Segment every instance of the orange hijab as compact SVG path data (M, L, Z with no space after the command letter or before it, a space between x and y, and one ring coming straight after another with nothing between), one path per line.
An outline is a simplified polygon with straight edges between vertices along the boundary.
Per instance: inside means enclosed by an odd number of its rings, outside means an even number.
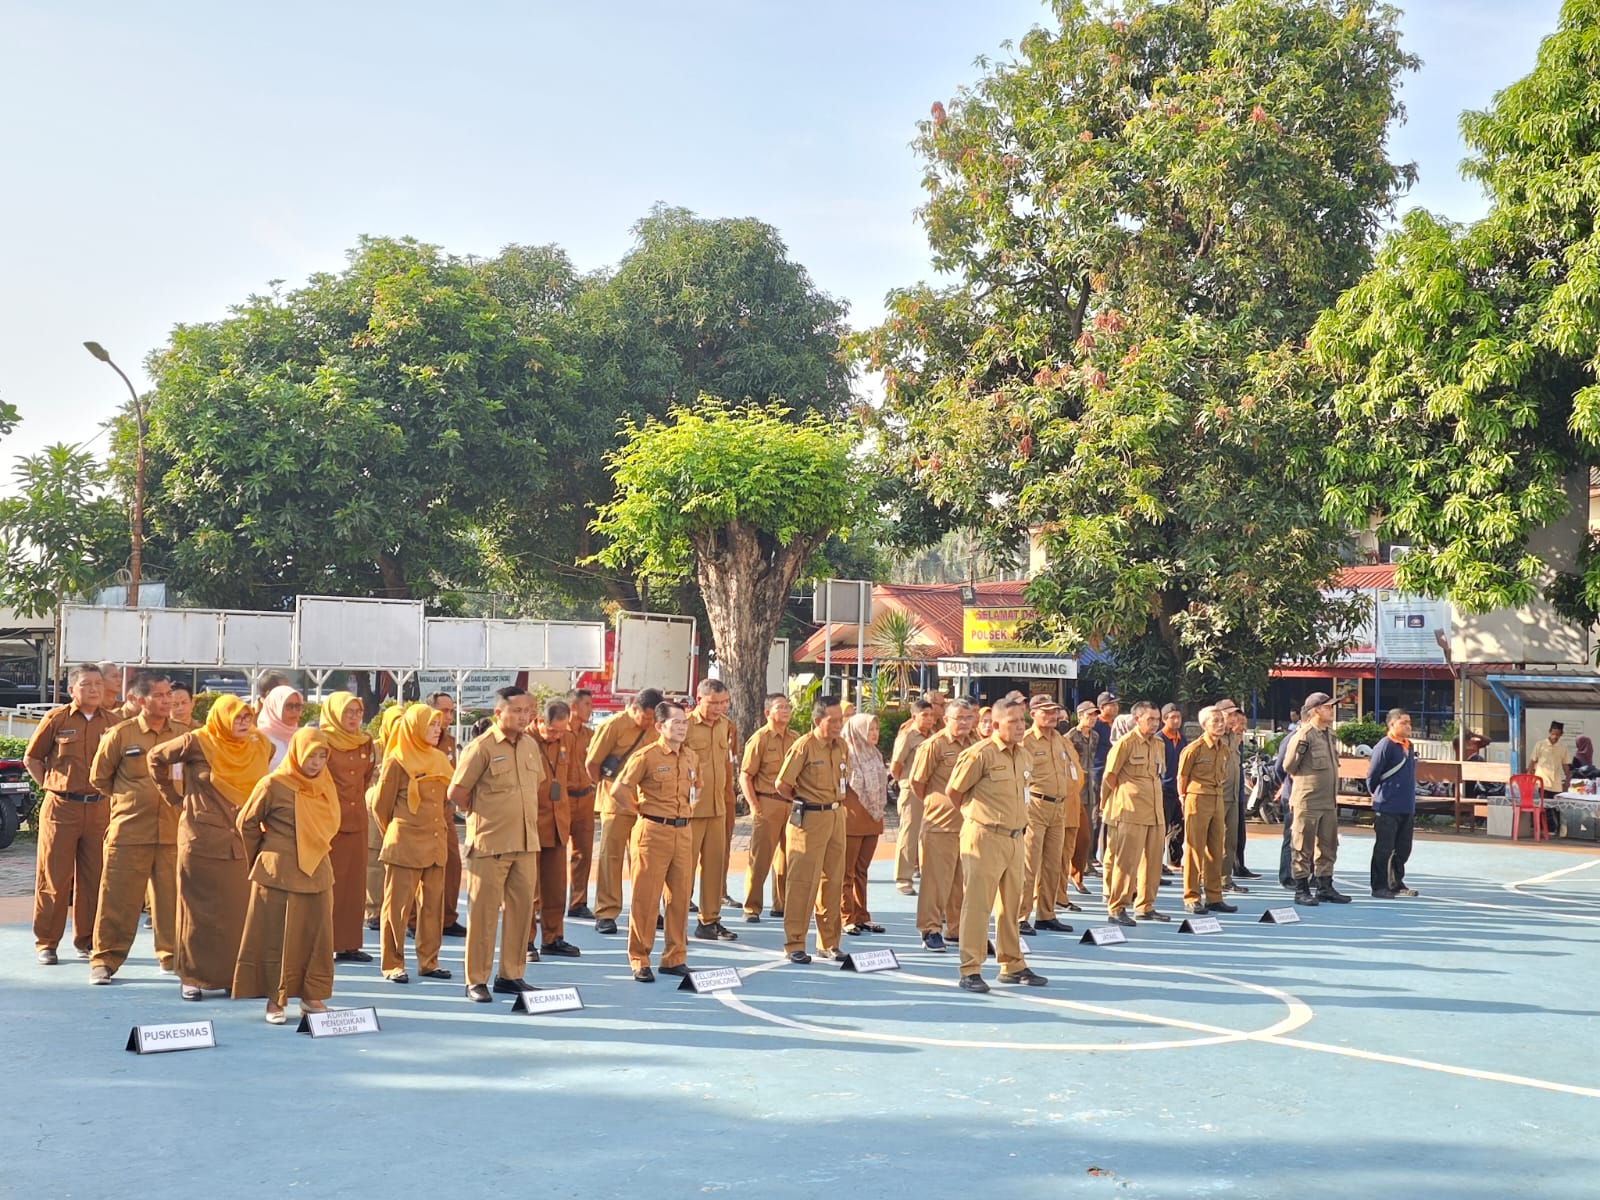
M303 773L303 764L317 749L328 750L328 742L322 730L307 727L295 731L282 762L271 772L271 777L287 783L295 792L294 814L298 866L309 876L328 854L340 824L340 807L336 786L326 767L315 777Z
M336 751L349 751L369 746L372 740L365 730L358 728L354 734L342 728L342 717L353 707L360 711L361 705L359 698L349 692L339 691L329 695L321 710L327 715L321 727L330 749Z
M407 708L395 727L391 745L386 756L396 760L416 785L431 779L447 781L452 777L453 769L447 756L435 746L428 743L426 736L429 726L442 715L428 705L416 704ZM413 814L419 810L421 799L419 787L413 786L408 791L408 807Z
M208 762L213 786L234 807L242 807L259 781L268 773L274 748L266 737L252 727L243 737L234 735L232 725L237 716L249 710L237 696L224 695L215 702L209 711L205 725L195 736Z

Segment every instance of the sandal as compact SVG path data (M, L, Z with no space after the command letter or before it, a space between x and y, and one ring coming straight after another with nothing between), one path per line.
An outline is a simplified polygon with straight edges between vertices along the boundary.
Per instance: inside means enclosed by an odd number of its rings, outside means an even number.
M885 927L880 924L869 922L861 926L865 931L876 934L880 934L886 932Z
M266 1023L273 1025L282 1025L286 1023L286 1014L283 1008L275 1008L269 1004L266 1009L264 1018Z
M329 1011L327 1005L321 1001L302 1000L300 1004L300 1013L303 1015L325 1013Z

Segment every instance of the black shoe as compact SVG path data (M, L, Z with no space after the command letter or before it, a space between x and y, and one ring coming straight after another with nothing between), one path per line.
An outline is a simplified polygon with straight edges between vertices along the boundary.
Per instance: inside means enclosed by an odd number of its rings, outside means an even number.
M335 952L335 961L344 962L369 963L373 961L373 956L361 950L347 950Z
M410 980L409 974L403 970L384 975L385 981L398 984L408 984Z
M500 976L496 976L493 982L492 989L495 993L517 995L523 992L536 990L523 979L510 979Z
M485 985L477 984L466 987L465 992L466 997L474 1002L489 1003L493 1000L489 990Z
M1112 915L1108 919L1108 923L1130 927L1135 926L1137 923L1125 910Z
M1171 917L1154 909L1137 913L1137 920L1144 921L1170 922Z
M719 922L709 924L697 923L694 934L695 938L703 940L713 940L730 941L737 940L737 935L727 929Z
M688 906L688 912L692 914L697 914L699 910L696 902L691 901Z
M380 927L380 921L375 918L374 919L370 919L365 922L365 928L370 931L377 931Z
M864 925L852 923L844 926L843 932L848 935L853 936L860 936L866 932Z
M1385 899L1392 899L1396 898L1396 892L1389 889L1372 889L1371 894L1372 898Z
M586 903L580 903L569 908L566 916L576 919L593 919L593 912Z
M1178 870L1164 863L1161 868L1161 873L1163 877L1169 877L1178 874Z
M457 920L443 927L441 931L442 936L465 938L467 932L466 927Z
M750 914L748 913L744 915L744 923L754 924L761 923L762 919L760 914Z
M540 947L540 952L545 955L569 958L575 958L581 956L579 948L560 937L553 941L543 943Z
M1070 900L1060 900L1056 907L1071 912L1082 912L1083 908Z
M540 959L539 944L531 941L527 945L526 950L528 963L538 963Z
M658 968L660 974L684 978L688 977L689 973L689 969L686 964L678 964L671 966L662 966Z
M812 957L802 950L787 953L787 961L796 964L808 964L812 961Z
M1245 878L1249 879L1262 878L1261 874L1250 870L1241 865L1235 867L1233 873L1236 878Z
M1195 915L1201 915L1207 912L1208 907L1204 902L1198 901L1186 902L1183 906L1185 911Z
M419 976L425 978L447 980L453 977L450 970L439 967L426 971L419 971Z
M1018 933L1022 936L1036 936L1036 931L1034 925L1027 921L1019 921Z
M958 986L963 990L976 993L986 993L991 990L980 974L961 975Z
M1300 906L1317 906L1320 902L1310 889L1309 881L1297 880L1293 900L1294 904Z
M1034 972L1030 968L1025 967L1019 972L1001 972L998 976L998 981L1007 984L1025 984L1031 986L1044 986L1048 983L1048 979Z
M1218 913L1236 913L1239 911L1237 906L1224 901L1211 902L1206 907L1209 912Z
M1317 892L1319 901L1340 904L1351 902L1351 897L1336 890L1333 879L1330 877L1317 880Z
M1233 883L1228 885L1223 889L1226 894L1248 894L1249 889L1237 883Z
M1073 932L1073 927L1052 917L1035 922L1035 929L1060 933L1068 933Z
M57 951L53 948L47 947L40 947L36 953L36 960L41 965L58 965L59 960Z
M664 930L664 915L658 913L656 920L656 930L659 932Z
M632 974L635 981L646 983L653 983L656 977L648 965L635 969Z
M782 908L775 907L769 910L769 915L772 917L781 919L784 915Z
M618 931L616 923L613 919L606 918L597 920L595 927L596 932L603 935L615 935Z

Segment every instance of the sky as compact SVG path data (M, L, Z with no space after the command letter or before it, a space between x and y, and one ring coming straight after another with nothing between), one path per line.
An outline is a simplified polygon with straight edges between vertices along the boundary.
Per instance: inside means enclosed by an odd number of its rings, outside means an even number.
M889 290L929 276L929 252L913 213L921 199L921 165L909 146L917 119L980 74L974 63L1050 16L1038 0L676 0L672 3L460 0L459 4L277 1L269 4L0 0L0 327L0 397L21 409L22 425L0 445L0 463L58 441L105 443L96 428L126 400L126 389L80 345L97 339L141 386L143 361L178 323L214 320L254 291L340 267L360 234L409 235L459 253L491 254L507 243L558 243L584 271L614 263L630 248L631 226L659 200L709 217L754 216L775 226L820 288L848 303L852 326L873 323ZM1405 46L1424 61L1402 88L1410 119L1392 134L1392 156L1417 163L1421 181L1402 202L1468 221L1484 211L1479 190L1459 179L1458 117L1531 69L1539 40L1555 28L1559 0L1416 0L1402 6Z

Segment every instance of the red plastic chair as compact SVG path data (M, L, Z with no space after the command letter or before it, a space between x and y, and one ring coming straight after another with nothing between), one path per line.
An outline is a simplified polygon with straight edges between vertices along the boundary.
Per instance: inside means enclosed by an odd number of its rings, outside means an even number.
M1543 804L1543 786L1538 776L1531 774L1520 774L1510 777L1507 795L1513 802L1511 839L1517 841L1520 829L1520 816L1524 813L1530 813L1533 840L1549 840Z

